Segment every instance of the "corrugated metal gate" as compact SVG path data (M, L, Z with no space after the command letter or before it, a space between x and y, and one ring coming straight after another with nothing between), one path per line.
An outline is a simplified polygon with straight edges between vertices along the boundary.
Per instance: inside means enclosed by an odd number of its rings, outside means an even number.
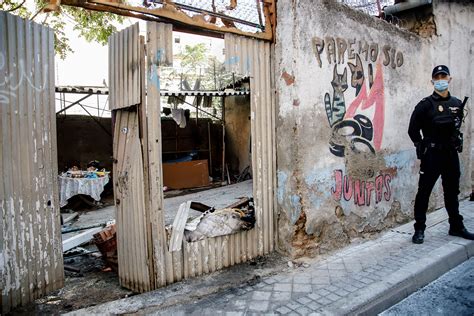
M0 220L0 277L2 314L14 307L25 304L51 291L62 287L64 282L57 179L56 125L54 91L54 35L51 29L0 11L0 137L1 141L0 168L0 205L1 209Z
M263 41L225 34L226 58L237 73L250 75L251 87L252 151L254 183L254 194L257 222L254 229L236 234L206 239L191 243L184 241L180 251L169 252L165 232L162 188L160 79L159 66L169 63L172 57L172 26L160 23L147 22L147 46L146 87L147 95L145 99L145 66L143 56L136 62L129 60L132 55L119 54L117 50L128 50L124 44L110 46L109 56L120 56L110 61L111 100L117 100L122 92L118 90L135 87L130 76L131 69L140 69L141 92L140 103L116 101L109 104L115 113L114 156L116 160L115 176L118 234L119 277L122 285L139 292L146 291L187 278L201 275L240 263L273 251L275 237L274 196L276 163L275 148L275 109L273 77L271 63L271 44ZM130 28L114 35L108 43L126 43L125 37L130 38ZM123 194L124 172L128 175L127 194ZM143 168L143 181L138 181L140 168ZM133 146L123 145L133 139ZM127 42L132 46L139 42ZM129 251L131 246L136 247L134 251ZM127 155L134 155L134 161Z

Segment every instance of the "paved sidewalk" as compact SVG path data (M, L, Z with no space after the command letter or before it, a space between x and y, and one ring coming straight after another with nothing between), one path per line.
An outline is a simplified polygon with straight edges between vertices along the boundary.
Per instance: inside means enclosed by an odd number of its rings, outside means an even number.
M445 209L441 209L428 215L425 243L417 246L411 242L413 222L406 224L383 234L379 238L356 245L351 245L322 259L318 258L310 260L308 264L288 271L282 271L272 276L263 277L252 284L232 287L214 294L191 300L164 308L156 303L147 305L141 302L139 307L132 302L142 295L128 298L129 302L113 302L75 312L72 314L109 313L122 313L131 312L143 314L166 315L243 315L276 314L303 315L315 314L334 315L357 314L375 314L394 304L441 275L474 255L474 242L447 235L449 226ZM465 219L467 229L474 230L474 202L465 201L460 202L460 209Z

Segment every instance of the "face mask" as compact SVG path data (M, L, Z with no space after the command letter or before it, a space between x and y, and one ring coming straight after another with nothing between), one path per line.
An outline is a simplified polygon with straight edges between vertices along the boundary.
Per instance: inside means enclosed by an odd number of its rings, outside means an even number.
M447 90L448 89L449 81L447 80L436 80L438 81L434 81L434 89L440 92L443 92Z

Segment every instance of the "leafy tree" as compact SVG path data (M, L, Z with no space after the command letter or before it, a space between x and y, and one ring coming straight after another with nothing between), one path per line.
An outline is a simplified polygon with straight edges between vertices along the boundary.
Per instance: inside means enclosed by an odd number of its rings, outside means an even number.
M50 27L54 30L55 38L55 51L63 60L67 54L73 52L69 44L69 39L67 34L65 34L64 29L67 21L74 24L73 29L79 31L80 36L84 37L88 42L95 41L103 45L107 44L108 37L118 30L114 25L123 23L124 17L110 13L102 12L97 12L81 8L62 5L60 12L52 12L45 14L38 14L41 10L48 2L47 0L27 0L35 2L26 4L26 0L0 0L0 9L27 19L33 19L37 22ZM38 20L39 16L44 19L42 21Z
M186 45L183 53L178 55L181 60L181 64L182 68L187 69L192 69L205 66L207 62L207 57L208 49L205 43L201 43L194 45Z

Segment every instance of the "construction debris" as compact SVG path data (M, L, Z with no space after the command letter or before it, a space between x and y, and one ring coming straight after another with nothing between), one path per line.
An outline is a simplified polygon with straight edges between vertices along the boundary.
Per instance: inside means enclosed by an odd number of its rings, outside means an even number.
M78 227L62 227L61 229L61 233L64 234L72 232L74 232L89 229L98 227L102 227L101 228L106 226L106 223L100 223L102 224L97 224L93 225Z
M184 239L188 242L192 242L204 239L210 237L214 237L232 234L244 230L249 230L253 228L256 222L253 198L241 198L240 200L222 209L215 210L214 208L198 202L193 202L189 201L180 205L178 213L171 227L167 227L169 239L169 247L170 251L177 251L181 249L182 241ZM187 220L190 208L203 212L203 214L190 220Z
M81 245L89 242L92 238L94 234L102 230L101 226L96 228L89 229L81 233L63 241L62 243L63 245L63 252L65 252L71 249Z
M118 271L117 245L116 225L112 224L101 231L95 234L94 235L94 242L101 253L104 260L113 270Z
M169 244L169 252L177 251L181 250L182 243L186 222L189 214L189 210L193 202L189 201L188 202L182 203L179 208L178 212L174 220L172 227L173 227L171 237ZM202 205L196 205L200 208Z

